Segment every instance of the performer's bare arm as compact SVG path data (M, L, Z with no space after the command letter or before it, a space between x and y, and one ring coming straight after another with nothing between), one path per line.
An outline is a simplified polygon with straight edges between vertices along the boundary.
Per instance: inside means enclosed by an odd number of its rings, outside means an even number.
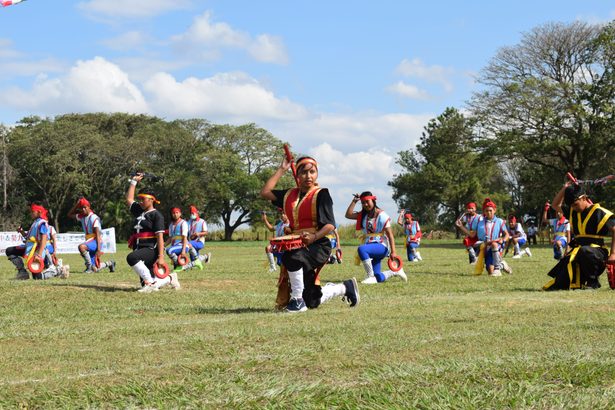
M276 200L276 196L272 192L279 180L288 170L291 166L291 161L290 163L285 157L281 164L273 175L269 179L265 184L261 190L260 194L262 198L272 201Z
M551 205L557 212L561 212L563 215L562 205L564 200L564 196L566 188L571 184L568 180L556 195L553 200ZM543 217L543 220L546 220L546 217ZM545 209L545 213L546 215L546 211Z
M405 212L405 209L401 209L403 210L400 210L398 218L397 223L402 226L404 225L403 220L403 216Z
M96 236L97 248L96 255L100 257L102 254L102 250L101 252L102 246L102 237L100 229L98 227L94 227L94 232Z
M385 234L387 237L389 242L390 250L390 256L392 257L396 256L395 240L393 232L391 228L392 227L386 227L385 230Z
M161 265L165 263L164 250L164 245L163 232L160 232L156 233L157 242L158 254L157 262L160 266Z
M137 182L135 183L131 182L128 188L126 195L126 202L129 208L132 204L133 204L135 195L136 188L136 184L137 183L143 179L143 174L140 174L140 173L132 177L132 181L136 181Z
M304 244L309 245L318 240L323 238L329 234L335 227L331 224L326 224L319 230L315 233L307 232L302 232L301 234L302 240Z
M347 209L345 216L348 219L352 219L356 220L358 217L358 213L354 212L354 208L359 199L358 195L355 194L355 195L352 200Z
M263 217L263 221L265 225L270 232L273 232L274 230L274 228L268 220L268 219L265 212L263 212L262 217Z
M611 229L611 241L612 239L611 245L611 249L610 254L608 260L612 262L610 263L615 263L615 227L614 225Z
M341 249L341 246L339 234L337 229L334 229L333 231L335 236L336 242L336 247L337 249Z

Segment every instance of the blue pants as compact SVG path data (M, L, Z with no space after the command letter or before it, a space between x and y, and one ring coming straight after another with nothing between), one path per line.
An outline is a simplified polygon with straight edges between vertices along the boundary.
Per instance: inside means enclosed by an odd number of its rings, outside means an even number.
M406 244L407 256L408 261L412 262L415 258L415 254L411 251L414 250L418 248L420 244L417 242L409 242Z
M166 253L170 256L171 254L180 255L182 252L182 245L181 243L177 245L172 245L166 248ZM187 246L185 250L187 253L189 250L189 248Z
M92 238L81 244L85 245L89 254L91 263L92 266L96 266L96 255L98 248L98 244L96 240L96 238Z
M361 261L367 260L371 258L372 260L371 264L372 264L374 275L378 282L383 282L387 279L385 277L381 272L381 263L382 259L388 255L389 251L387 247L380 243L370 243L359 246L358 250L358 254Z
M196 250L197 256L199 252L204 247L204 243L202 241L198 240L192 240L188 243ZM190 254L191 261L197 260L191 255Z
M560 253L557 243L558 242L560 242L562 246L562 250L565 251L567 245L567 241L566 237L563 237L559 236L555 238L553 247L554 255L554 259L560 260L563 256L561 251Z

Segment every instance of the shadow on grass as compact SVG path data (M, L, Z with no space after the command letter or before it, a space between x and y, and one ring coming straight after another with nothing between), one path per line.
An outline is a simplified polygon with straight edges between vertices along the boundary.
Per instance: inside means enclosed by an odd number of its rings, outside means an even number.
M254 308L250 307L240 308L219 308L215 307L209 308L200 307L196 309L198 314L235 314L258 313L270 313L274 312L274 308Z
M93 289L97 291L106 292L135 292L137 288L133 287L119 286L106 285L84 284L59 283L50 284L50 286L60 287L74 287L88 289Z

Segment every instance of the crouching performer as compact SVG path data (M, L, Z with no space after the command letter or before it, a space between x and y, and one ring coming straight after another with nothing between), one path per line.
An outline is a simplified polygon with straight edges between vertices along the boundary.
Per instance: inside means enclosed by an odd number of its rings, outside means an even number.
M360 303L358 287L354 278L338 283L331 283L321 286L319 272L328 259L331 252L331 244L326 235L334 229L335 225L332 200L328 190L318 186L318 163L311 157L301 157L294 165L288 153L287 157L261 190L261 197L271 201L274 206L282 208L289 221L289 226L293 234L299 235L303 246L285 251L282 257L283 267L279 282L278 297L276 304L279 309L286 305L286 311L292 313L305 311L309 308L316 308L321 304L335 297L344 297L352 308ZM285 190L273 190L280 179L292 165L298 187ZM290 295L288 296L288 285L290 285Z
M82 197L75 204L68 213L69 218L74 218L81 223L85 235L86 241L78 245L78 249L85 263L85 269L84 273L91 273L100 271L106 268L111 272L115 272L115 262L112 260L108 262L101 262L100 258L102 255L101 247L102 249L102 225L99 216L92 211L90 203L87 199Z
M128 244L133 251L127 255L127 263L136 272L140 279L142 287L139 292L146 293L157 291L162 287L169 284L174 288L179 288L179 281L175 272L163 278L158 278L152 274L155 264L159 266L166 266L164 254L164 241L163 236L165 229L163 215L153 205L159 203L152 191L145 191L138 194L138 202L134 200L137 183L143 179L143 174L138 173L131 180L126 196L126 201L132 214L135 218L133 228L133 233L129 239Z
M364 235L364 243L357 248L358 256L365 271L366 276L362 283L369 284L381 283L393 276L397 276L407 283L407 277L402 268L395 273L391 270L381 271L381 261L388 256L392 258L396 257L395 241L391 226L391 219L388 214L378 207L376 203L377 198L370 191L365 191L359 195L355 195L348 207L346 212L345 217L352 220L356 220L356 231L362 230ZM358 212L354 211L355 206L360 200L362 210Z
M606 266L608 270L608 276L610 288L615 288L615 216L612 212L591 201L586 194L582 187L571 182L567 182L556 195L552 203L553 208L564 215L569 215L570 226L573 234L573 239L568 245L568 251L548 274L552 279L543 286L543 290L560 290L594 288L600 288L599 278ZM610 253L604 242L604 237L612 239ZM565 207L561 208L564 201Z
M5 252L8 258L18 270L15 279L20 280L26 280L30 278L23 259L24 257L29 268L32 272L32 279L47 279L58 276L62 276L62 272L55 267L51 261L52 259L49 253L49 240L50 232L47 220L47 211L41 204L33 203L30 207L30 212L34 221L25 236L25 244L7 248ZM33 270L34 265L38 268Z

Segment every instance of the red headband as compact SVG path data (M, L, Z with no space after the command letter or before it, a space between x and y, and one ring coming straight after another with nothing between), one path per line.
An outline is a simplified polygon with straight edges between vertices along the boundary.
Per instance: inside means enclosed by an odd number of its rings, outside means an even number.
M43 206L36 204L31 204L30 209L35 212L40 212L43 214L47 212L45 208Z
M177 207L173 207L173 209L172 207L170 211L171 213L175 212L179 212L181 215L181 209Z
M190 208L190 213L193 214L197 214L198 216L198 209L193 205L191 205Z
M367 195L365 196L361 196L360 199L362 201L370 200L370 199L375 201L376 199L377 201L377 197L373 195Z
M85 198L84 199L83 197L78 200L77 205L79 207L89 207L91 206L89 201Z
M413 217L414 216L410 213L407 213L406 212L405 217L409 217L411 220Z
M486 198L483 203L482 208L483 210L488 207L491 207L495 209L497 208L496 204L489 198Z
M470 202L466 204L466 209L468 208L472 208L476 209L476 204L474 202Z
M509 218L509 222L513 224L516 223L517 219L516 221L516 217L513 216Z
M297 162L296 166L297 170L298 170L304 167L309 164L311 164L315 167L314 168L318 169L318 165L316 161L314 159L310 158L304 158Z

